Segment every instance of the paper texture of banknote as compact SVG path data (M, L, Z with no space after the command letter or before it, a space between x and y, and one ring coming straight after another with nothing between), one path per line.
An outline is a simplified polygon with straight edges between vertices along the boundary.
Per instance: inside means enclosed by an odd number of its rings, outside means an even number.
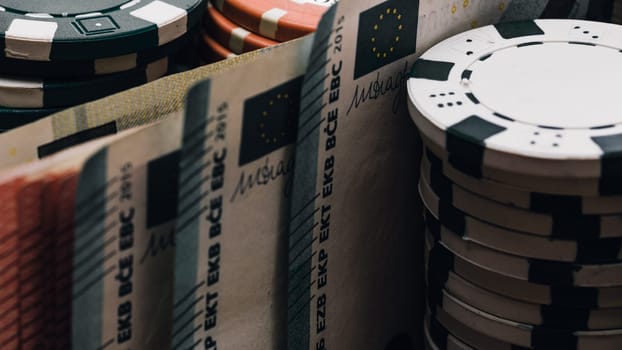
M289 256L288 349L416 349L420 343L423 291L421 207L416 189L419 149L416 130L410 121L405 105L404 85L416 56L440 40L466 29L499 21L508 1L496 1L366 0L340 2L325 15L315 36L314 47L302 92L290 226Z
M176 195L177 191L182 118L173 117L111 144L94 154L85 164L81 172L76 193L77 205L73 248L72 311L72 347L78 349L167 349L170 343L174 246L174 228L177 211Z
M65 110L28 125L0 135L0 168L12 165L43 158L67 148L101 137L139 126L153 123L173 115L182 116L185 95L192 85L216 72L221 71L244 62L250 61L263 54L261 50L243 56L170 76L145 85L92 102Z
M287 277L287 223L292 174L294 165L293 153L302 82L311 48L312 36L272 49L252 62L240 65L225 74L216 75L194 87L189 94L180 167L179 206L173 316L173 349L285 349Z
M177 210L177 190L182 118L173 117L149 127L138 128L93 141L33 163L16 166L0 172L0 182L7 214L1 219L2 260L2 321L9 325L0 332L2 348L28 349L38 348L81 349L168 349L170 341L174 252L174 227Z
M2 327L0 333L0 348L7 349L54 348L65 349L70 345L71 321L69 313L71 309L72 265L72 251L76 202L76 187L80 170L86 159L95 152L108 144L135 132L127 131L113 136L106 137L52 156L43 161L17 166L0 171L0 186L2 213L0 224L0 264L1 268L0 289L2 297L0 304Z

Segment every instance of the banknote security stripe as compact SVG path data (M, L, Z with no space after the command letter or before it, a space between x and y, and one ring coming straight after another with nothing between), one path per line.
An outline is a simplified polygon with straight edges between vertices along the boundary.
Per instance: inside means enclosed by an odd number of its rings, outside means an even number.
M256 0L252 1L238 0L210 0L215 7L229 19L252 32L271 39L282 42L298 38L315 31L322 15L335 1L331 0L305 0L301 1L289 0Z
M622 172L622 120L615 112L620 70L616 68L622 61L619 51L622 45L617 39L622 33L622 27L604 23L568 20L535 20L489 26L459 34L437 45L422 55L414 65L408 82L409 108L412 119L426 137L449 153L449 162L458 169L475 177L482 177L482 167L500 170L489 175L500 182L511 184L517 174L556 178L578 178L599 179L600 193L620 193L622 186L616 179ZM600 62L596 66L585 62ZM544 84L531 84L535 80Z
M69 228L73 227L76 210L74 198L78 182L78 174L72 171L66 171L59 175L63 180L61 190L56 204L57 212L57 224L56 233L58 240L55 244L55 273L56 283L54 283L54 289L56 296L55 306L61 316L68 312L71 297L71 292L66 287L70 282L70 278L65 272L72 268L70 260L66 257L70 255L71 248L65 243L71 240L72 232ZM57 337L56 343L59 348L64 348L68 347L70 342L68 335L71 328L71 324L67 318L58 319L54 327L55 333Z
M130 71L90 78L63 80L54 79L48 80L15 78L11 76L0 77L0 106L19 108L42 108L67 107L90 101L152 81L165 75L169 69L169 60L167 56L147 65Z
M424 151L424 162L433 172L440 172L455 184L481 196L503 204L525 209L537 213L580 215L581 214L592 215L619 214L622 210L622 196L585 196L554 194L520 189L484 179L475 178L456 169L427 147Z
M459 255L455 254L442 244L436 244L427 237L426 246L426 257L430 273L437 275L445 275L452 271L466 280L482 288L507 297L535 304L592 309L601 308L617 308L622 307L622 300L618 297L622 291L622 287L587 287L565 286L553 286L526 281L506 276L489 267L485 267L475 264Z
M469 282L453 272L446 274L427 274L429 300L439 299L443 290L462 301L481 310L513 321L555 329L594 330L601 330L622 328L622 310L618 308L602 309L597 309L569 307L563 307L534 304L516 300L488 291Z
M232 52L236 54L240 54L251 51L279 44L271 39L260 36L247 30L232 22L209 3L204 24L206 32L223 46L227 48Z
M64 3L54 2L25 2L17 0L2 0L0 4L0 55L16 59L40 61L71 60L82 60L123 55L160 46L180 37L200 22L204 11L205 0L150 0L144 1L112 0L78 3L72 2L70 7Z
M19 73L20 77L68 79L69 78L83 78L129 71L147 65L165 57L170 56L181 50L185 46L190 43L190 39L196 34L196 29L190 29L189 32L174 40L161 46L133 52L122 55L109 57L78 60L33 61L11 58L0 56L0 74L9 75L14 75Z
M295 215L291 217L289 224L289 246L297 248L289 250L289 256L295 259L288 264L288 285L297 286L311 285L311 288L301 288L300 292L288 293L287 303L288 313L287 348L306 348L312 344L313 331L310 321L314 315L321 315L325 322L327 318L327 307L330 303L330 297L314 288L310 281L313 269L323 269L326 281L330 281L330 272L327 258L331 253L329 249L330 238L325 238L334 227L334 223L326 215L336 215L329 210L325 210L323 228L320 233L324 232L323 244L313 247L314 234L306 234L315 231L314 209L323 206L327 208L332 199L332 189L326 193L326 197L320 199L316 194L318 190L315 184L322 171L308 173L309 177L301 182L301 178L294 177L294 189L292 193L291 210ZM332 170L336 164L326 163L332 156L331 152L324 154L317 152L317 145L320 132L315 128L304 127L303 124L315 125L313 111L320 112L324 107L322 97L318 95L324 88L326 81L323 76L329 72L323 64L316 68L316 62L330 61L331 56L327 50L319 49L329 44L329 38L338 10L338 5L331 7L323 16L314 35L314 42L302 89L301 110L309 109L307 113L301 113L299 117L301 121L298 126L298 139L296 143L296 156L300 161L295 162L295 174L308 166L313 169L317 164L323 163L325 175L329 165ZM311 257L324 248L324 260L313 262ZM307 304L306 300L312 300L321 295L323 302L315 305ZM332 72L334 78L341 79L341 68ZM323 342L321 338L314 341L317 344ZM331 135L336 140L335 129ZM335 113L335 128L337 123L337 118ZM332 179L329 186L333 186ZM305 133L309 136L302 137Z

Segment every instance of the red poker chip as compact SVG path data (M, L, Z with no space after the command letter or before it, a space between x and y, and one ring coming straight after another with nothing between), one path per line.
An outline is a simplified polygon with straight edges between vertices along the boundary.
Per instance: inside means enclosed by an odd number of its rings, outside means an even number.
M236 54L240 54L271 46L277 45L278 42L253 33L231 21L210 4L208 7L205 18L205 29L208 34L223 46L227 48L232 52Z
M323 13L336 1L330 0L309 0L305 1L283 0L211 0L215 7L232 21L259 35L279 41L286 41L301 37L315 31Z
M199 46L199 53L206 63L211 63L227 59L228 58L236 57L237 55L221 45L214 39L204 32L202 32L200 41Z

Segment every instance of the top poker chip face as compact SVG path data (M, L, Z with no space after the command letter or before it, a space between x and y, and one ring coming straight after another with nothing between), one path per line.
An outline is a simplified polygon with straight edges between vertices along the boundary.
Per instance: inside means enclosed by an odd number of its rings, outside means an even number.
M215 7L229 19L251 31L262 36L279 41L286 41L294 39L315 31L318 24L323 14L337 0L215 0L211 0Z
M109 0L87 1L44 1L0 0L0 49L5 57L26 60L43 61L88 59L117 56L163 45L181 36L200 22L203 13L206 0Z
M408 86L410 113L419 129L433 142L446 149L452 159L463 168L490 169L538 176L568 178L601 178L601 186L620 186L618 179L622 172L622 116L619 105L622 77L622 26L594 22L571 20L537 20L533 21L499 24L465 32L440 43L421 56L414 64Z

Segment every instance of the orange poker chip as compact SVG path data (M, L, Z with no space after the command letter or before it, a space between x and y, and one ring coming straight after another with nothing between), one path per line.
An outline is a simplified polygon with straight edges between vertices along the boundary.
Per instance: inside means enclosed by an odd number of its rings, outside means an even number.
M207 63L211 63L223 60L229 58L238 56L232 52L221 45L215 40L206 33L202 31L201 36L201 41L199 47L199 52L202 57Z
M232 52L236 54L240 54L271 46L277 45L278 42L253 33L241 27L227 18L214 7L210 4L208 7L205 18L205 29L208 34L223 46L227 48Z
M255 0L251 1L245 0L211 0L212 4L223 14L234 22L259 35L282 42L298 38L315 31L320 20L325 11L336 1L332 0Z

